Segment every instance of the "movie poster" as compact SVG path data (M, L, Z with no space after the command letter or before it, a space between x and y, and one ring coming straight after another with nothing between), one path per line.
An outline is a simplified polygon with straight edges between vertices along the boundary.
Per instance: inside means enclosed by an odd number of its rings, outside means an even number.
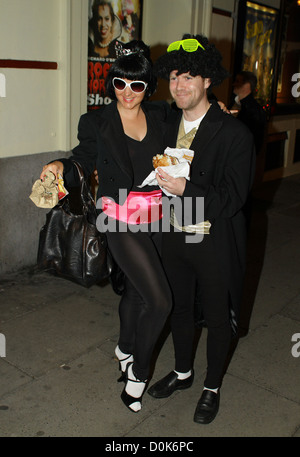
M88 54L88 81L87 104L88 111L99 108L101 105L108 104L112 101L105 93L105 79L110 67L116 58L115 48L116 40L125 43L140 38L141 20L141 6L142 0L89 0L89 19Z
M278 15L277 11L271 8L265 7L251 2L247 2L246 22L245 27L243 54L242 70L251 71L257 76L257 98L260 103L267 108L271 100L275 60L275 44Z

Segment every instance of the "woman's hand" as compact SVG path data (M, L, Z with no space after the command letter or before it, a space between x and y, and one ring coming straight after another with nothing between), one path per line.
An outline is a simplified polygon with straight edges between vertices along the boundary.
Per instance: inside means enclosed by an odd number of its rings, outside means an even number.
M99 178L97 169L95 169L94 172L94 176L95 180L97 183L98 185L99 183Z
M62 162L58 161L55 161L51 163L44 166L41 174L40 177L41 180L44 181L45 176L48 171L51 171L55 176L57 182L58 179L58 175L59 175L63 176L64 166Z
M156 177L159 185L165 189L171 194L180 196L184 194L183 193L185 189L186 183L186 179L182 177L175 178L169 175L164 171L163 172L162 168L157 168L157 170Z
M221 109L223 111L228 114L237 114L238 112L238 110L229 110L223 102L219 101L218 102L219 106Z

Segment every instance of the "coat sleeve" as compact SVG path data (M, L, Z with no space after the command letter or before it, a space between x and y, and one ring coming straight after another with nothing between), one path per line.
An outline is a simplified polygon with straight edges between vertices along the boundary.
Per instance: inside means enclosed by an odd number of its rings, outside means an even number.
M74 186L79 184L78 173L72 161L77 161L82 167L86 178L89 178L95 168L97 153L97 144L96 127L92 117L88 114L81 115L78 126L78 136L79 144L72 151L72 156L68 159L61 159L64 165L64 178L67 184L65 185Z
M196 201L195 197L204 197L204 220L208 219L212 222L217 218L231 218L244 206L252 186L255 164L255 151L253 137L247 128L240 128L232 131L232 135L226 135L223 130L219 133L219 137L211 142L207 150L207 154L215 154L214 167L212 170L200 171L198 168L192 176L191 181L187 181L183 197L192 197L193 201L193 207L195 210Z

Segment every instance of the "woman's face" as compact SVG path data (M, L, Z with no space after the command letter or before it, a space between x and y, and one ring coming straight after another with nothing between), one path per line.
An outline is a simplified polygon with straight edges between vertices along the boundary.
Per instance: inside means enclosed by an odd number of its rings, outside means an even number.
M100 38L102 42L108 41L111 39L112 33L112 28L113 24L111 16L109 7L106 5L102 6L99 6L98 13L98 22L97 20L98 27L98 31L100 35Z
M143 100L145 95L145 91L140 93L133 92L129 86L126 86L124 90L116 90L115 88L115 94L119 105L124 108L127 109L132 109L140 105ZM131 83L132 81L125 78L123 78L127 83Z

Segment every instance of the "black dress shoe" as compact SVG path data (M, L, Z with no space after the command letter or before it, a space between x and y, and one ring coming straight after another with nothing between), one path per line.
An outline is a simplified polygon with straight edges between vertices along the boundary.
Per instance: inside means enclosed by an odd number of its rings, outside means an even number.
M183 390L191 387L194 379L194 372L192 369L192 374L188 378L181 380L178 379L178 375L173 371L149 388L148 394L155 398L166 398L170 396L174 391L179 390Z
M194 416L194 422L202 424L207 424L213 421L217 414L219 409L219 404L220 396L219 392L215 393L209 390L203 390L201 397L197 405Z

